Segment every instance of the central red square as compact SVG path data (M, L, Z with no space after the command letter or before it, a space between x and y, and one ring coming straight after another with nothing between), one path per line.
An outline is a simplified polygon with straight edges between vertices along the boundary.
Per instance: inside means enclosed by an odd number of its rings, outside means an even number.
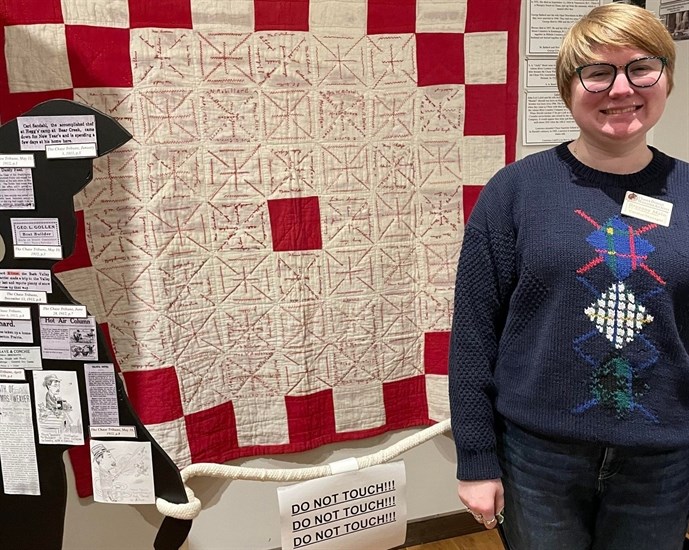
M109 28L89 26L77 26L67 25L65 29L68 55L73 85L77 88L104 87L132 87L132 77L129 46L130 42L129 29Z
M268 201L268 205L273 246L273 251L292 251L322 249L322 241L319 202L318 197L278 199Z
M130 28L156 27L169 28L192 28L191 0L159 0L152 2L137 0L129 0Z
M416 24L416 0L368 0L367 27L367 34L392 34L411 33L415 32Z
M309 31L309 0L254 0L255 31L277 30L298 31Z
M423 86L452 84L465 84L464 35L460 33L416 33L416 49L418 73L418 85Z
M427 374L448 375L448 362L450 338L450 331L444 331L442 332L433 332L425 333L424 337L424 372Z

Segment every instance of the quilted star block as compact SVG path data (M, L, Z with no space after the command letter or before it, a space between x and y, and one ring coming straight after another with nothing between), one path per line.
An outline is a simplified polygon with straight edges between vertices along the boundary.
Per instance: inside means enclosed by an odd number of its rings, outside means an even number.
M463 84L465 80L464 53L464 35L457 33L418 33L416 37L418 73L418 86L425 86L447 84Z
M167 28L192 28L191 4L191 0L158 0L155 2L143 2L135 0L129 0L130 26L132 28L154 27Z
M296 31L309 31L309 0L254 0L255 31L275 30Z
M65 28L67 51L74 87L82 88L97 87L132 87L132 75L129 48L129 29L123 29L103 27L67 25Z
M416 29L416 0L368 0L367 34L392 34L413 33Z
M268 201L273 248L274 251L290 251L322 249L322 238L319 201L318 197L299 198L277 199Z

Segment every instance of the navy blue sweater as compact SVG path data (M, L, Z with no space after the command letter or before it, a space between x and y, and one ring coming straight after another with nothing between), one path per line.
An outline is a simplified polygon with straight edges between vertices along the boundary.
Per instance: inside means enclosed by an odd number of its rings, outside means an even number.
M492 479L502 475L496 456L495 422L498 415L536 433L555 438L606 445L667 449L689 446L689 169L689 165L653 149L652 163L636 174L618 175L596 171L577 161L564 144L502 168L484 188L466 226L458 268L450 353L449 385L453 432L458 454L457 478L465 480ZM669 228L620 214L621 208L627 189L674 204Z

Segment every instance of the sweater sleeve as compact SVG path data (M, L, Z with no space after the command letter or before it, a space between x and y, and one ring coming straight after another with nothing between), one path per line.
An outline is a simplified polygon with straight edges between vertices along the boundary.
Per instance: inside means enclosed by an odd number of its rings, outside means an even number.
M500 337L505 321L508 304L516 279L516 249L512 217L504 206L510 202L487 186L482 193L465 231L457 272L449 362L449 386L452 429L457 450L457 478L463 480L495 479L502 476L497 457L494 412L495 387L493 377Z

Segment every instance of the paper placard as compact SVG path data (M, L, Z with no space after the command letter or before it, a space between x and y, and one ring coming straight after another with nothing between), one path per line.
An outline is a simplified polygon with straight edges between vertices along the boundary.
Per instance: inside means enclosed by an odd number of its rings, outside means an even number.
M30 308L26 307L0 307L0 319L16 319L29 320L31 319Z
M90 316L85 318L53 317L39 317L39 323L41 338L41 351L43 359L98 361L98 355L95 318Z
M77 143L96 143L96 127L94 115L65 115L61 116L51 116L17 117L17 123L19 134L21 151L34 150L45 150L46 145L51 145Z
M32 172L30 168L0 168L0 210L31 210L35 209L35 203Z
M0 289L8 290L52 292L52 288L51 271L46 269L0 269Z
M0 416L2 420L0 424L0 461L2 468L2 475L5 494L40 495L40 487L35 447L32 410L29 386L27 383L0 383Z
M46 158L51 159L84 158L92 158L97 157L96 143L85 143L83 144L46 145Z
M33 338L32 325L31 321L21 320L4 320L0 319L0 342L21 343L33 343Z
M47 296L45 292L12 291L0 290L0 302L10 302L33 303L45 303L47 300Z
M101 441L90 439L91 466L94 494L94 501L115 504L154 504L155 500L151 446L150 442L126 441Z
M22 369L17 369L13 368L9 369L0 368L0 380L24 380L26 379L25 375L25 371Z
M37 423L40 444L55 444L82 445L84 442L80 400L76 371L32 371L34 382L34 396L36 405Z
M114 367L113 363L86 363L84 367L89 415L91 426L115 426L119 425L119 416Z
M400 461L309 481L277 489L281 519L282 549L289 550L305 548L315 550L351 548L364 549L388 549L402 544L406 536L406 522L407 516L405 490L406 482L404 463Z
M626 191L625 198L621 210L621 214L639 219L667 227L669 226L673 207L672 203L651 197L636 192Z
M33 154L0 154L0 168L35 168L35 162Z
M27 258L50 259L55 259L57 260L62 259L62 250L60 246L37 246L15 245L14 248L14 256L16 259Z
M42 369L42 364L40 351L40 347L0 347L0 368L13 368L31 370L38 370Z
M136 426L90 426L90 436L92 439L107 438L130 438L134 439L137 437L136 432Z
M87 317L87 313L86 306L81 305L61 304L47 304L43 305L39 305L39 317L54 317L77 318L83 318Z

